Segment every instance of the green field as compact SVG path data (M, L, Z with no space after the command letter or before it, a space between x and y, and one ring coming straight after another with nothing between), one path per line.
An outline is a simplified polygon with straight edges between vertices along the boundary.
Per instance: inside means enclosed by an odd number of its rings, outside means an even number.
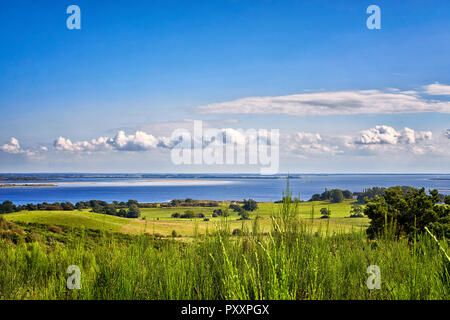
M180 235L186 237L192 237L194 233L205 234L206 230L215 228L226 220L232 228L240 228L251 225L253 220L257 218L263 232L269 232L272 224L271 217L280 211L281 204L269 203L259 203L257 210L251 212L251 220L245 221L237 220L241 217L234 212L226 219L220 217L212 218L211 215L214 209L227 208L229 204L224 204L219 207L199 207L141 208L141 218L132 219L94 213L89 210L59 211L24 211L3 215L9 221L73 227L82 227L112 232L119 232L137 234L145 231L151 234L156 233L163 236L170 236L174 230ZM308 202L300 203L298 207L299 217L310 223L316 230L328 228L331 232L347 232L364 228L368 223L368 218L348 218L350 214L351 201L336 204L328 202ZM204 213L209 222L199 218L193 219L172 218L171 215L176 212L182 213L187 210L191 210L197 213ZM330 208L332 213L330 219L320 219L320 208ZM315 214L313 219L311 215L313 206Z
M320 203L283 204L259 203L259 209L251 214L251 220L239 221L236 212L227 218L210 218L213 208L188 207L178 208L142 208L142 217L137 219L123 218L84 211L26 211L0 215L0 299L270 299L450 299L450 260L445 256L449 246L446 240L437 241L426 234L417 235L412 242L405 238L395 239L390 232L375 240L368 239L364 228L369 222L367 218L349 218L351 201L338 204ZM67 267L76 265L81 270L81 289L69 290L67 286ZM367 268L374 265L381 270L381 289L370 289L367 285ZM170 218L172 213L189 210L205 214L211 220ZM332 213L329 219L317 218L321 207L329 207ZM171 237L173 229L182 237ZM317 217L311 217L313 205ZM231 234L234 229L241 229L238 234Z

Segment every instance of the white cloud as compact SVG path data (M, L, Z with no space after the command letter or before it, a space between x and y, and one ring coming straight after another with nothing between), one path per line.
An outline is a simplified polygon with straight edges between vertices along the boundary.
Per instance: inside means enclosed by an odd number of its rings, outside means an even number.
M12 137L9 142L5 144L0 147L0 150L7 153L14 154L20 153L22 152L19 141L16 138Z
M153 136L142 131L137 131L133 134L127 135L124 131L120 130L113 138L101 137L87 141L83 141L73 142L69 139L62 137L60 137L54 141L54 148L59 151L80 152L89 152L113 150L122 151L144 151L156 148L170 142L166 138L158 139Z
M425 86L424 85L425 92L430 95L450 95L450 85L444 85L439 83L436 83Z
M18 139L12 137L9 142L5 144L0 147L0 150L6 153L13 154L20 154L25 155L28 157L33 157L37 158L42 157L42 153L47 152L47 147L43 146L39 148L29 149L23 149L20 144Z
M97 139L93 139L90 141L84 141L76 142L72 143L72 141L63 137L60 137L56 140L55 140L53 145L55 149L59 151L80 152L89 152L105 150L109 148L109 146L107 142L108 138L101 137Z
M267 97L249 97L221 103L214 103L193 108L196 112L204 114L285 114L302 116L317 115L323 116L328 115L374 114L395 114L408 113L431 112L450 113L450 102L423 99L416 91L401 91L397 89L390 89L385 91L377 90L343 91L327 92L307 93L283 96Z
M450 138L450 129L447 129L444 134L449 140Z
M142 131L138 131L133 135L126 135L124 131L119 131L114 138L107 140L107 143L112 146L115 150L124 151L144 151L156 148L158 144L158 139L153 136Z
M385 125L381 125L361 132L361 136L355 141L356 144L367 145L378 145L387 144L391 145L402 144L410 144L408 145L419 143L424 141L431 140L432 136L432 132L428 131L415 131L409 128L405 127L402 131L398 131L391 127Z

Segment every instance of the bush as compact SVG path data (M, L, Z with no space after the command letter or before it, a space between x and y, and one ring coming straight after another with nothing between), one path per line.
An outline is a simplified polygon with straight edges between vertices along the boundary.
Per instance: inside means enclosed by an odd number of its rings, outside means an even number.
M171 235L173 238L178 237L178 235L176 231L174 229L171 234Z
M187 210L184 212L185 213L181 215L180 218L184 218L191 219L195 217L196 216L194 212L195 211L189 210Z
M344 198L343 192L341 190L337 189L332 189L330 193L331 193L331 202L335 203L339 203L343 202Z
M326 208L321 208L320 211L321 215L322 214L321 218L323 219L325 218L329 218L331 214L331 210Z
M252 199L247 199L249 200L244 199L244 203L242 207L244 210L249 211L253 211L257 209L258 207L257 203L256 201Z
M239 205L235 204L231 204L230 203L229 208L235 212L241 213L244 209Z
M117 214L119 217L127 217L127 211L124 209L120 209Z
M355 204L353 204L351 208L350 214L350 218L355 218L364 217L363 212L363 207L359 205Z
M437 190L431 190L429 195L426 193L424 188L419 189L411 188L392 187L387 189L382 197L376 197L368 202L364 212L371 220L367 233L371 239L383 234L387 229L397 238L405 236L411 239L415 233L423 233L428 226L434 232L436 236L450 237L446 232L450 226L450 206L446 205L439 205L439 195Z
M138 218L140 215L140 211L139 207L135 204L131 204L128 211L127 216L129 218Z

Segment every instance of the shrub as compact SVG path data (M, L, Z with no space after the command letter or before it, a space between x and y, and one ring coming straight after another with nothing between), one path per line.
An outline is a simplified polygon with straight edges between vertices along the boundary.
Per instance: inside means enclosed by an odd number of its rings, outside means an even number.
M128 211L127 216L129 218L138 218L140 215L140 211L139 207L135 204L131 204Z
M351 218L355 218L364 217L363 212L363 207L361 205L353 204L351 208L350 215Z
M180 218L184 218L191 219L195 217L195 215L194 211L190 210L186 210L184 213L184 214L181 215Z
M181 214L177 212L175 213L174 213L170 216L173 218L180 218L181 216Z
M426 193L424 188L419 189L411 188L392 187L387 189L382 197L376 197L368 202L364 212L371 220L367 233L370 238L374 238L384 233L388 230L398 238L402 236L406 236L411 239L417 233L423 233L426 226L435 231L436 236L450 236L444 231L449 230L450 224L450 206L446 205L439 205L439 195L437 190L431 190L429 195Z
M322 208L321 207L320 212L322 215L321 217L322 219L329 218L331 214L331 210L326 208Z
M330 193L331 193L331 201L334 203L339 203L343 202L344 198L343 192L341 190L337 189L332 189Z
M244 209L239 205L235 204L230 204L229 207L231 209L235 212L241 213Z
M249 200L244 199L244 203L242 207L244 210L249 211L253 211L257 209L258 207L257 203L256 201L252 199L247 199Z

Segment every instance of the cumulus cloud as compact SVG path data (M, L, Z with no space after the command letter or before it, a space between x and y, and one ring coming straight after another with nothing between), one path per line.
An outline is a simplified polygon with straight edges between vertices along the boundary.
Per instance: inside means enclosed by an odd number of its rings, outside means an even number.
M114 138L106 140L110 146L116 150L123 151L144 151L156 148L158 144L158 139L153 136L142 131L138 131L133 135L126 135L124 131L119 131Z
M54 141L54 148L59 151L80 152L89 152L113 150L122 151L146 151L170 143L166 138L159 140L152 135L141 131L137 131L133 134L127 135L124 131L120 130L113 138L105 137L101 137L87 141L83 141L73 142L69 139L62 137L60 137Z
M434 140L432 132L428 131L419 131L407 128L400 130L385 125L381 125L360 132L359 134L349 135L325 135L320 133L302 132L298 132L284 136L282 149L288 155L292 154L303 158L307 158L317 156L332 156L343 155L362 156L375 155L381 152L396 155L408 153L419 155L431 153L436 154L444 154L442 146L443 142L438 139Z
M367 145L390 144L388 145L405 144L414 144L432 139L432 132L428 131L415 131L412 129L406 127L402 130L398 131L391 127L384 125L380 125L370 129L362 131L361 135L355 142L356 144Z
M283 96L265 97L249 97L226 102L216 103L195 107L195 111L202 114L285 114L301 116L347 115L358 114L395 114L410 113L431 112L450 113L450 102L446 101L427 100L423 98L415 91L402 91L398 89L390 89L385 91L379 90L341 91L327 92L307 93Z
M87 141L73 142L69 139L62 137L60 137L55 140L53 145L55 149L59 151L80 152L90 152L104 150L110 148L107 142L108 138L101 137L97 139L92 139L91 141Z
M27 149L23 149L20 144L19 140L13 137L12 137L9 142L5 144L0 147L0 151L11 154L21 154L25 155L29 157L33 157L40 156L42 153L47 151L47 147L43 146L39 148Z
M5 144L0 147L0 150L7 153L14 154L20 153L22 152L19 141L16 138L12 137L9 142Z
M436 83L425 86L424 85L425 92L430 95L450 95L450 85L444 85L439 83Z

